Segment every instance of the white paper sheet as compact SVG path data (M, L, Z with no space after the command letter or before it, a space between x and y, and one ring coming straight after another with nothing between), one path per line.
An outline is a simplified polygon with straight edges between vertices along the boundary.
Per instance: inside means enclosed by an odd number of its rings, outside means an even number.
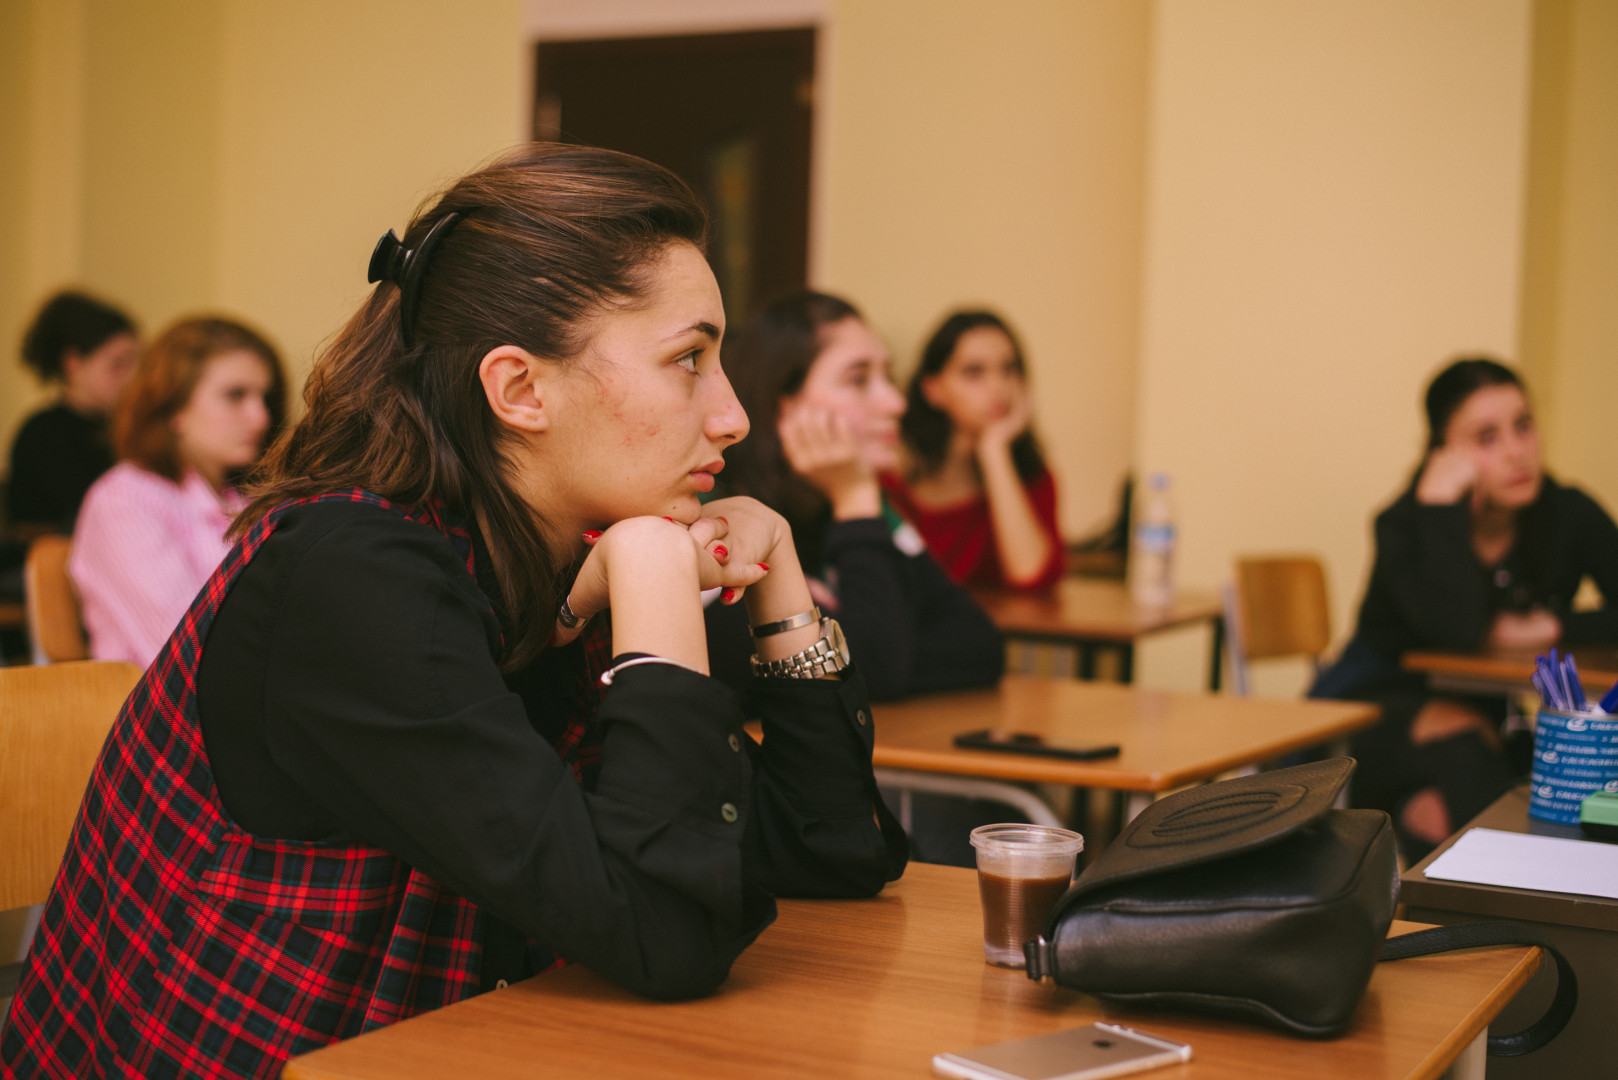
M1514 833L1473 827L1424 871L1428 878L1462 881L1480 884L1596 896L1618 899L1618 845L1589 841Z

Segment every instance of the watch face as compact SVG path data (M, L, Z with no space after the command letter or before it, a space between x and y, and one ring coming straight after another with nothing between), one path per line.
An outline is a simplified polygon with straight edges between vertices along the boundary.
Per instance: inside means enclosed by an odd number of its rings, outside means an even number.
M851 661L851 657L847 643L840 626L835 619L827 618L822 621L823 639L840 662L842 666L847 666Z

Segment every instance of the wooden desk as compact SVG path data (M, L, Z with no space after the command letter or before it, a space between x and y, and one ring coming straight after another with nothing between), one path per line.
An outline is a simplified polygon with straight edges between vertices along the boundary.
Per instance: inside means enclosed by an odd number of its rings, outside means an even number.
M1115 684L1008 675L997 689L930 696L877 706L874 764L884 768L1110 789L1148 796L1347 736L1376 722L1378 708L1361 702L1276 700L1142 690ZM1040 734L1050 743L1081 746L1118 744L1122 752L1115 758L1081 761L954 748L953 736L974 729L997 728Z
M295 1080L424 1080L431 1077L527 1078L538 1076L737 1078L815 1077L860 1078L929 1077L931 1054L1114 1019L1193 1044L1193 1062L1151 1074L1164 1080L1257 1080L1303 1076L1324 1080L1438 1077L1536 968L1537 950L1513 949L1451 954L1379 965L1349 1033L1329 1041L1299 1039L1258 1027L1184 1014L1114 1010L1091 998L984 964L975 874L959 868L912 864L904 878L871 901L781 901L779 920L739 959L726 985L710 999L670 1004L637 999L582 967L569 967L315 1052L290 1062L283 1076Z
M1222 671L1223 609L1219 596L1212 592L1187 591L1177 594L1173 604L1165 608L1144 608L1135 604L1125 582L1064 577L1050 593L1040 594L976 591L973 595L999 629L1010 638L1038 643L1070 645L1079 649L1079 678L1094 679L1097 653L1109 649L1119 656L1120 682L1132 682L1134 643L1145 635L1202 621L1211 621L1214 630L1209 678L1209 690L1219 690Z
M1583 839L1577 827L1541 822L1528 817L1529 793L1525 785L1505 794L1454 836L1402 876L1400 897L1412 918L1446 925L1492 919L1518 920L1539 926L1573 964L1579 983L1580 1003L1566 1030L1547 1048L1522 1058L1494 1060L1490 1065L1490 1080L1611 1075L1618 1060L1618 1030L1612 1023L1613 1002L1618 1000L1618 900L1426 878L1425 869L1469 828L1482 827L1505 831ZM1503 1029L1519 1028L1537 1017L1550 997L1552 980L1549 970L1502 1017Z
M1430 682L1437 688L1466 692L1507 693L1532 690L1531 676L1535 667L1536 651L1495 651L1477 653L1410 652L1403 655L1400 662L1405 669L1428 674ZM1572 652L1579 669L1586 693L1594 701L1618 681L1618 645L1576 647Z

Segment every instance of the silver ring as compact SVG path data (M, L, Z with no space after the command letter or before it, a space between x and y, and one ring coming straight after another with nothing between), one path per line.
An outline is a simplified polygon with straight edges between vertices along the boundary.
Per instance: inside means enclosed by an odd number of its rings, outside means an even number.
M561 625L568 629L576 629L583 625L587 620L573 612L569 605L567 597L564 597L560 606L557 617Z

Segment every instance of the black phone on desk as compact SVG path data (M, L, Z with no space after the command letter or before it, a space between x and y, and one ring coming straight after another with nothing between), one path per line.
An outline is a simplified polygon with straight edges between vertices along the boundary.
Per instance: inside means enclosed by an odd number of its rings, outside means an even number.
M1089 1026L985 1046L958 1054L940 1053L932 1058L934 1074L953 1080L1101 1080L1191 1060L1191 1046L1117 1025L1098 1022Z
M1116 744L1088 746L1074 746L1050 743L1042 735L998 729L984 729L956 735L953 741L955 746L966 749L998 751L1075 760L1096 760L1119 756L1122 748Z

